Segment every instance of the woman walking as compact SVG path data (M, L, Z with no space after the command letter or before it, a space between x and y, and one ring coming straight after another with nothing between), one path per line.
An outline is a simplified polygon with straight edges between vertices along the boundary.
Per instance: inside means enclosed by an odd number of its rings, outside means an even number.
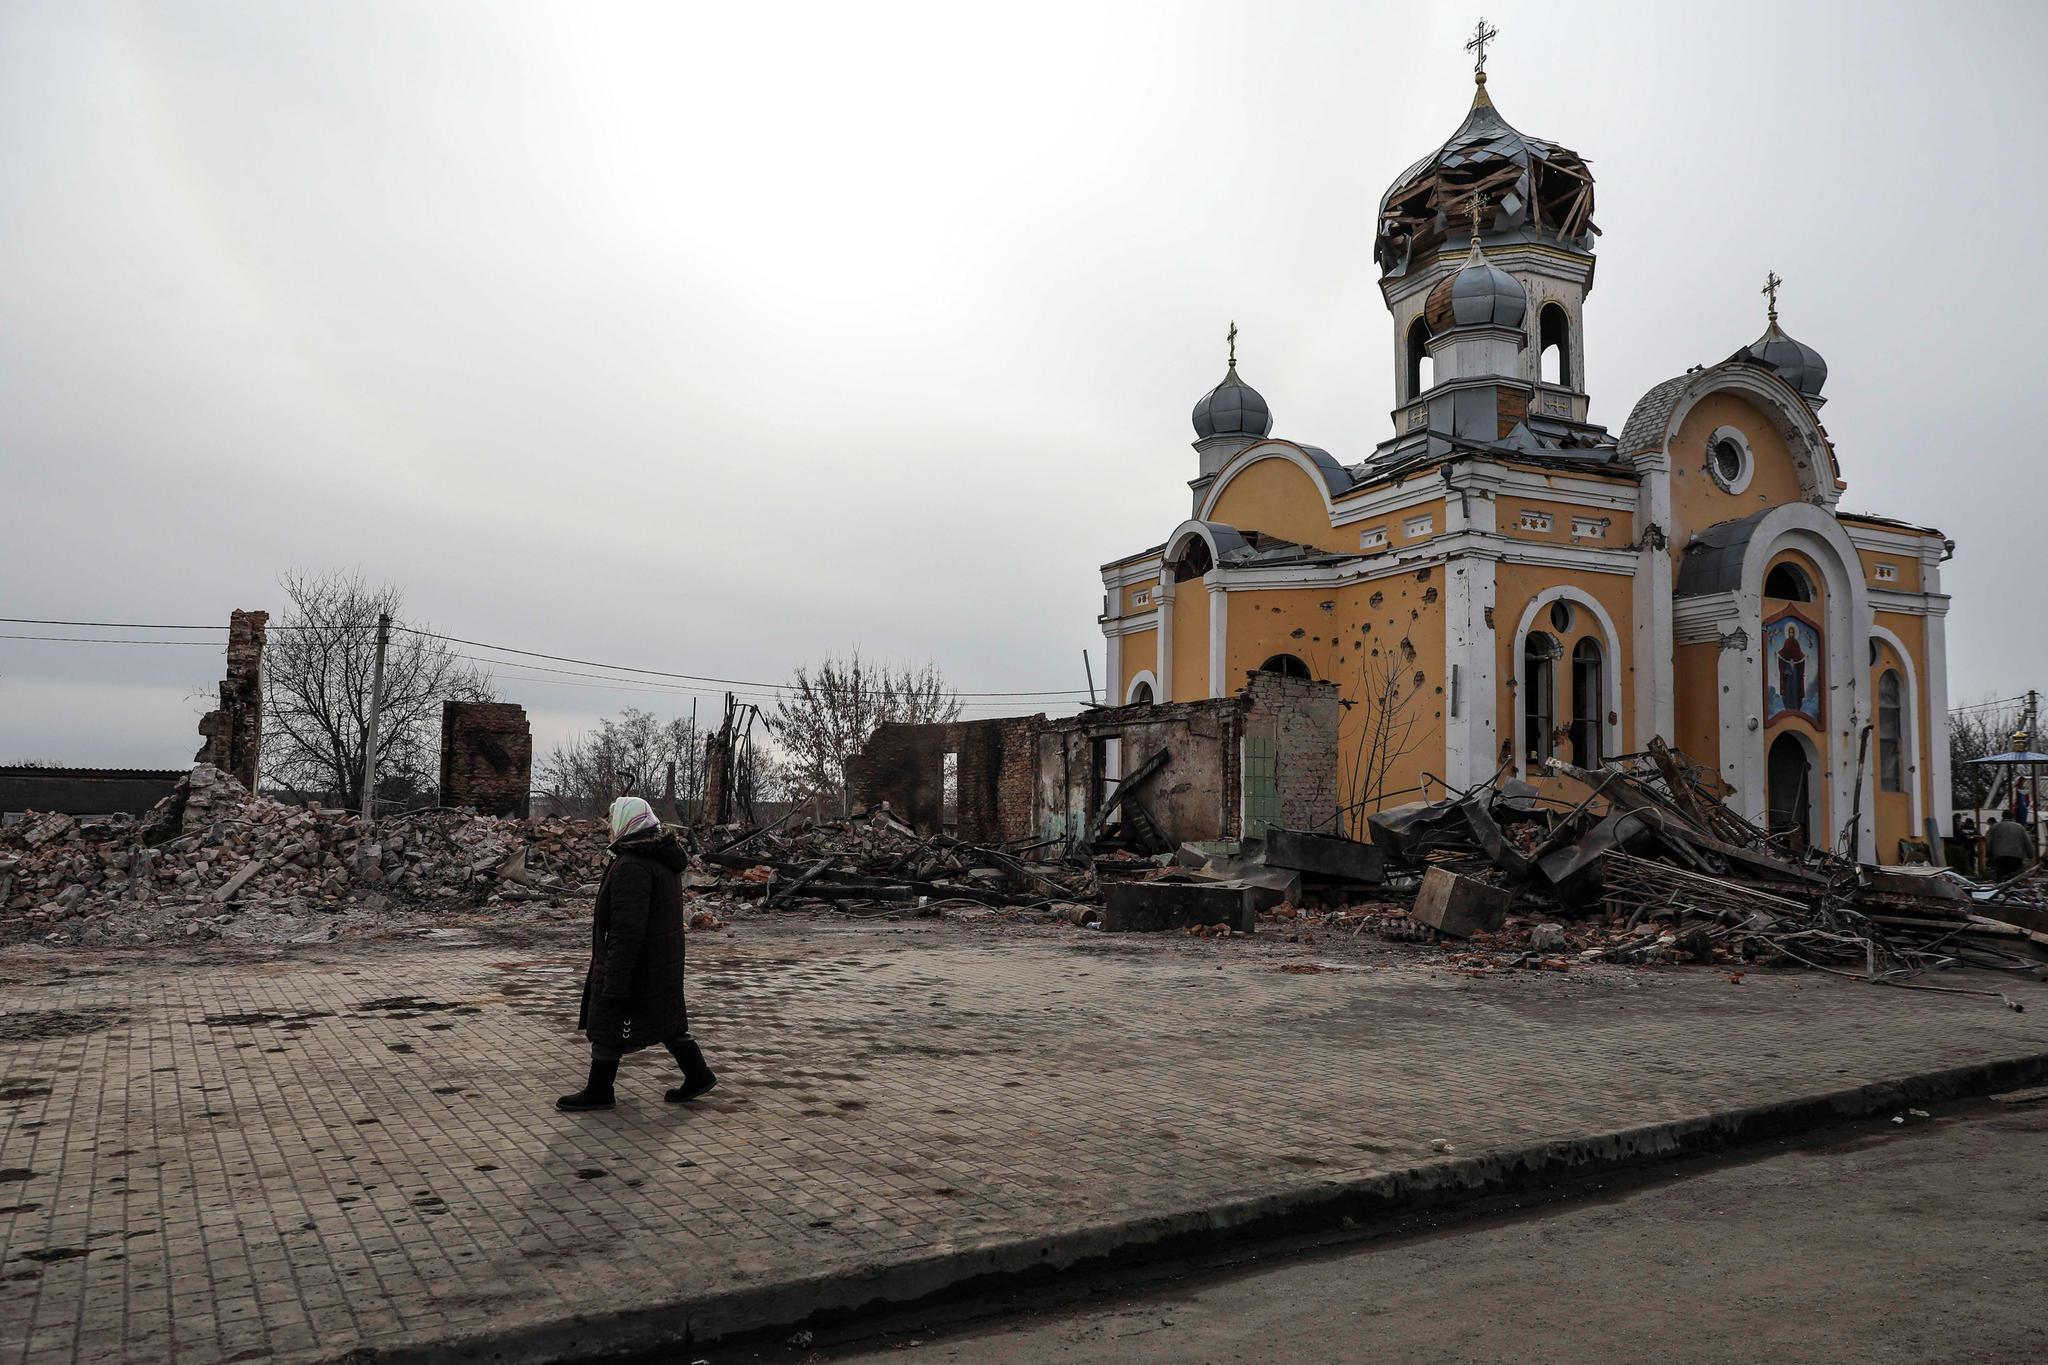
M557 1108L571 1112L609 1109L615 1103L614 1080L625 1052L658 1045L665 1046L683 1071L683 1084L665 1092L669 1102L686 1102L712 1089L717 1080L688 1029L684 987L685 948L680 874L689 861L679 842L663 828L646 800L623 796L610 806L611 860L595 902L591 961L586 976L578 1025L592 1042L589 1078L583 1090L557 1099Z

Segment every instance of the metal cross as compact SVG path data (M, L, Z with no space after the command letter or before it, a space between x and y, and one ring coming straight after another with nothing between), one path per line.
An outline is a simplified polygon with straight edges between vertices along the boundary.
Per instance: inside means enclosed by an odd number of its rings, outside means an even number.
M1227 336L1229 347L1229 366L1234 369L1235 359L1235 342L1237 334L1237 330L1234 320L1232 320Z
M1768 315L1770 321L1775 322L1777 318L1776 299L1778 290L1784 281L1772 271L1767 273L1766 283L1761 292L1768 297Z
M1485 72L1486 45L1499 35L1497 28L1489 26L1482 17L1476 26L1473 38L1464 45L1465 50L1476 53L1475 71L1481 74Z
M1483 194L1475 189L1468 202L1468 207L1472 225L1472 243L1475 249L1479 248L1481 237L1481 217L1485 202Z

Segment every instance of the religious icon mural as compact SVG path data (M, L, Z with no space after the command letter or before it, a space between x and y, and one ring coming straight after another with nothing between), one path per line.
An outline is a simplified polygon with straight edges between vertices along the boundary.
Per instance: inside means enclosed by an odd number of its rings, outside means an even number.
M1764 622L1765 724L1787 717L1801 717L1817 730L1824 728L1824 692L1823 643L1820 629L1789 607Z

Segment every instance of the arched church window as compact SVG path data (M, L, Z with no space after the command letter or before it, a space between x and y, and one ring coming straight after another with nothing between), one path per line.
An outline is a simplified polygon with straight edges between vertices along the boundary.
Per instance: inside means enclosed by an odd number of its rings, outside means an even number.
M1778 564L1769 570L1764 585L1764 596L1788 601L1809 602L1814 600L1812 584L1805 572L1796 564L1788 562Z
M1572 715L1570 738L1574 764L1582 768L1597 768L1603 761L1601 742L1601 700L1604 695L1604 663L1600 643L1588 636L1577 642L1572 653Z
M1432 386L1434 363L1427 350L1429 331L1427 320L1419 315L1410 325L1406 340L1407 366L1407 380L1406 399L1412 400Z
M1306 663L1298 657L1291 654L1282 653L1271 657L1262 664L1258 671L1278 674L1282 676L1307 680L1313 675Z
M1555 722L1555 661L1561 651L1556 640L1545 632L1531 631L1526 638L1523 652L1521 689L1523 708L1525 757L1531 770L1553 754Z
M1570 316L1562 306L1552 303L1544 305L1539 316L1540 375L1544 382L1571 388L1570 343Z
M1888 668L1879 678L1877 719L1880 785L1882 790L1889 792L1904 792L1902 747L1903 727L1903 688L1899 672Z
M1206 541L1197 536L1191 538L1173 567L1175 582L1183 582L1206 575L1214 566L1213 556Z
M1135 705L1150 705L1154 703L1154 694L1151 685L1146 682L1140 682L1132 690L1128 704Z
M1567 600L1560 598L1552 602L1548 612L1549 618L1553 628L1561 635L1568 633L1571 629L1575 618L1574 607Z

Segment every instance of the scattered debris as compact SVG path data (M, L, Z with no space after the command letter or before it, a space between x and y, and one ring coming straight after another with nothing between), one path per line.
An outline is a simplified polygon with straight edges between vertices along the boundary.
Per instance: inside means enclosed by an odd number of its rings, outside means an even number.
M124 816L81 822L65 815L44 815L0 833L0 933L41 935L88 946L224 937L279 942L319 942L334 936L332 916L345 908L379 912L393 906L437 910L514 901L554 902L592 892L607 860L601 823L564 819L525 821L436 808L386 818L368 833L353 813L256 796L211 765L200 764L171 796L140 820Z

